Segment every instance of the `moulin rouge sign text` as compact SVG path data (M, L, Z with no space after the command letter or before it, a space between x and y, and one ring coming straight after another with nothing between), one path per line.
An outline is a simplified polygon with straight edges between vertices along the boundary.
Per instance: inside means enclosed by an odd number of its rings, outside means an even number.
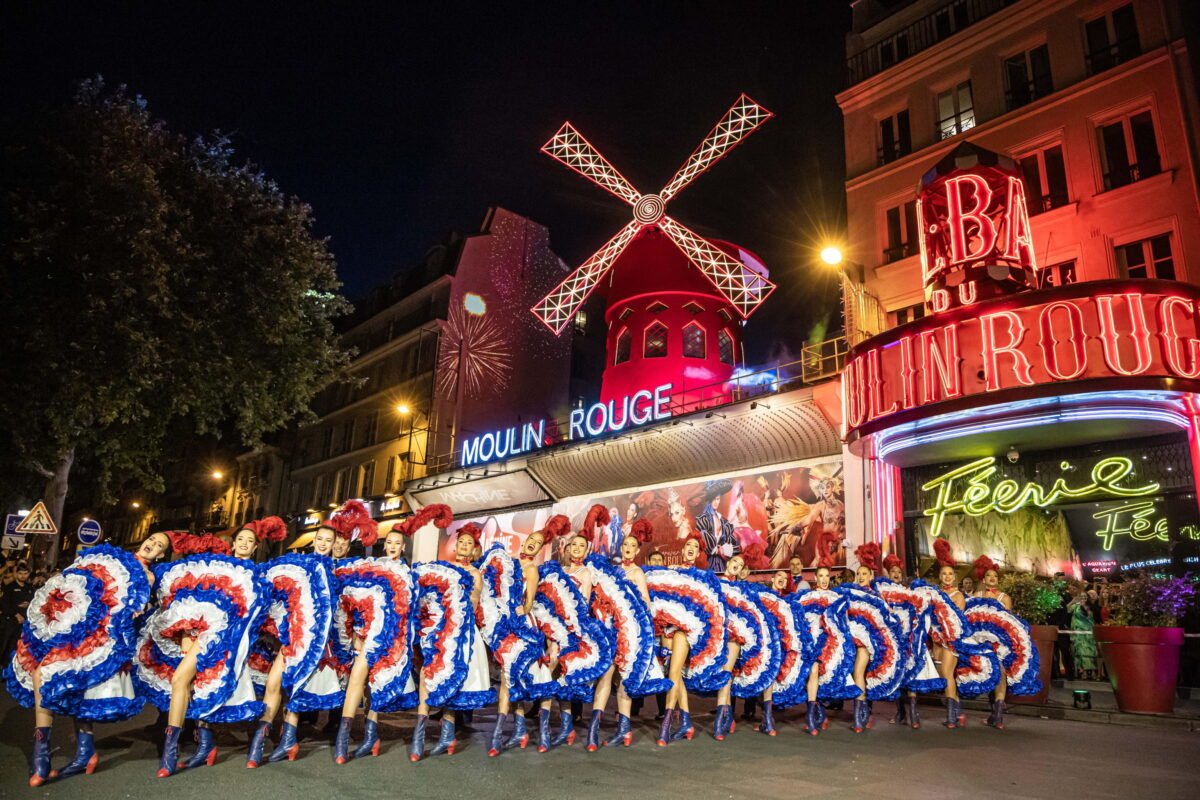
M1090 379L1146 377L1173 379L1200 379L1200 347L1197 324L1198 293L1189 285L1160 282L1100 281L984 302L955 312L925 318L865 342L853 351L842 376L847 434L889 415L933 403L1042 385L1050 392L1061 392L1060 382Z

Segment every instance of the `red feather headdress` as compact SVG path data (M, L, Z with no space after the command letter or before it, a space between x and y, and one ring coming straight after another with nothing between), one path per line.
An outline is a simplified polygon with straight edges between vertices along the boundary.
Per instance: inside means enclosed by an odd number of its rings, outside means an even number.
M974 563L974 572L976 581L981 581L988 570L993 569L999 572L999 566L988 556L985 554L979 556Z
M764 546L756 541L744 547L741 554L746 565L750 570L765 570L770 568L770 561L766 558Z
M647 543L651 541L653 537L653 525L648 519L638 519L633 524L630 533L639 543Z
M570 520L565 514L558 514L551 517L546 523L542 531L544 544L546 544L570 531Z
M370 515L364 504L356 500L349 500L341 508L334 512L324 525L333 529L340 538L353 540L357 536L364 546L372 546L378 538L378 524Z
M462 526L455 534L456 538L465 535L470 535L477 545L481 542L482 529L475 523L471 522Z
M884 558L883 562L884 572L889 571L893 566L902 567L902 561L896 554L890 553Z
M608 525L611 519L609 512L606 506L599 504L595 504L587 511L582 528L579 532L589 543L593 541L596 525Z
M696 541L699 546L699 552L698 557L695 563L695 567L704 570L708 569L708 563L707 556L705 552L705 544L701 535L693 528L684 540L684 544L690 540Z
M211 534L195 535L185 531L170 531L166 533L171 541L173 550L177 554L184 555L214 553L224 555L231 555L231 548L227 541Z
M286 523L279 516L270 516L262 519L253 521L245 524L238 530L245 529L251 530L255 535L258 541L281 541L287 537Z
M950 543L945 539L937 538L933 544L933 548L936 560L940 566L946 566L955 567L956 563L953 557L952 550Z
M411 536L420 528L431 522L439 529L446 529L453 522L453 513L447 504L432 504L417 510L414 514L397 525L396 529L406 536Z
M855 553L861 565L867 567L874 573L879 571L879 559L881 554L881 550L878 543L873 541L864 543L856 548Z

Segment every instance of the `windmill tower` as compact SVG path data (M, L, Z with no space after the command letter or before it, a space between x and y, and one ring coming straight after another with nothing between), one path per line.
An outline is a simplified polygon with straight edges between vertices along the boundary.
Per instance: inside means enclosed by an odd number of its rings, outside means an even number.
M723 395L742 354L741 324L775 288L758 257L730 243L702 238L666 214L666 204L773 115L742 94L671 179L657 194L640 194L568 121L541 149L632 206L634 218L531 310L553 332L559 335L592 291L606 280L607 359L602 381L601 402L620 401L636 392L669 383L688 406Z

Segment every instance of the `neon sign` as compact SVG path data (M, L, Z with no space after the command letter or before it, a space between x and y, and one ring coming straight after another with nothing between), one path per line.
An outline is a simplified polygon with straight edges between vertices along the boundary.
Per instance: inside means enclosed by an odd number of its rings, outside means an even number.
M1061 476L1048 489L1033 482L1022 486L1012 479L1004 479L990 486L988 480L999 471L994 457L985 457L951 470L922 485L921 491L937 491L933 505L922 513L932 519L930 537L939 537L946 515L959 513L977 517L991 512L1012 513L1026 506L1046 507L1059 502L1078 500L1101 495L1121 497L1137 497L1155 494L1160 488L1157 482L1138 487L1121 486L1121 482L1133 472L1133 461L1124 457L1111 457L1100 460L1092 467L1090 484L1071 488ZM1060 464L1063 471L1071 470L1071 465L1065 461Z
M1168 521L1164 516L1154 519L1156 503L1153 499L1105 509L1092 515L1094 519L1104 520L1104 527L1096 531L1096 535L1103 538L1103 550L1111 550L1116 536L1125 535L1136 541L1148 541L1154 539L1165 541L1169 540Z
M947 312L904 325L859 345L852 351L842 376L847 438L878 420L937 403L954 400L957 408L1004 402L992 395L1021 389L1023 396L1063 395L1065 382L1139 378L1137 388L1182 388L1179 381L1200 379L1200 290L1185 284L1160 281L1098 281L1030 293L1021 297L979 302L969 310Z
M667 383L650 390L640 390L618 402L613 400L594 404L586 409L571 410L565 440L574 440L603 434L668 418L671 414L669 407L672 384ZM536 423L529 423L483 434L464 441L460 454L460 466L465 467L514 456L543 447L554 442L547 441L545 419Z

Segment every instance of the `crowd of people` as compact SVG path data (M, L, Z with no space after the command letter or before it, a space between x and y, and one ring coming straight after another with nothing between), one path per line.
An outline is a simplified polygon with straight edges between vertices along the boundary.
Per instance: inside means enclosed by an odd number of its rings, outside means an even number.
M750 579L743 556L728 557L719 576L702 567L702 537L695 532L682 543L682 564L665 568L662 553L642 551L653 535L648 523L633 525L614 556L591 553L604 507L592 507L577 532L562 514L526 538L515 557L499 544L481 552L479 527L469 523L455 532L453 560L407 564L404 539L427 524L448 528L453 514L445 505L423 508L383 536L380 557L354 555L351 548L375 548L380 532L363 505L351 500L316 530L310 551L254 562L260 543L283 540L286 526L275 516L245 524L231 538L163 531L147 537L134 554L109 546L92 547L31 595L5 676L10 694L35 712L30 785L95 770L98 760L91 735L94 723L129 719L151 703L165 718L159 777L216 761L213 724L251 723L247 768L298 758L301 717L325 711L336 724L334 762L380 755L379 715L414 711L409 760L456 751L458 720L480 708L497 707L487 755L536 744L539 753L573 744L583 703L592 704L585 728L586 750L633 744L632 718L644 697L659 697L659 747L694 738L689 698L697 693L717 696L711 736L722 741L736 728L732 706L738 697L761 705L760 733L775 736L775 711L803 705L806 732L816 737L829 725L829 711L850 702L855 733L872 728L874 701L896 700L895 724L920 728L918 693L943 693L947 729L966 724L959 696L992 696L987 725L1003 729L1005 695L1038 691L1037 649L998 584L999 568L983 556L973 566L979 588L968 598L960 589L948 542L937 541L937 581L905 580L898 559L869 542L856 550L860 567L837 574L823 566L806 582L798 558L764 584ZM73 718L76 744L73 760L55 771L50 764L53 715ZM180 735L191 721L196 746L183 758ZM559 560L538 561L554 540L565 541ZM616 725L602 736L609 701L615 697ZM353 748L352 727L362 714L362 740ZM437 725L436 744L425 748L430 721Z

